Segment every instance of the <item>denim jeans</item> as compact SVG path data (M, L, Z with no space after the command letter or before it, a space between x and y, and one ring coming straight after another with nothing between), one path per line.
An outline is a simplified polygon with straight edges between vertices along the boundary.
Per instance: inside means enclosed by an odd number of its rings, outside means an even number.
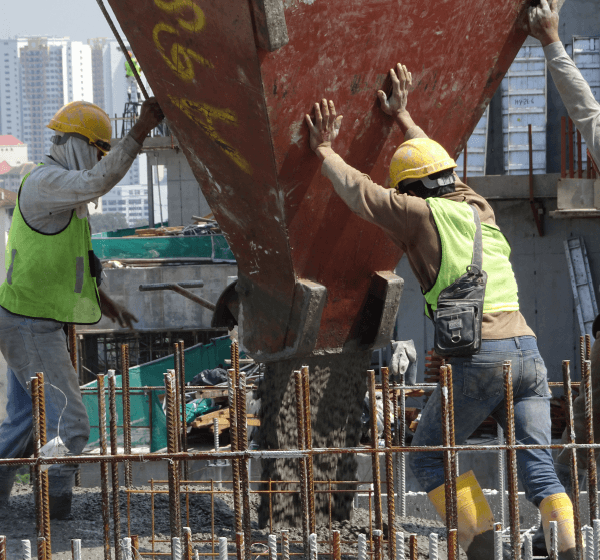
M59 433L70 454L79 455L87 443L90 429L87 414L82 401L77 375L71 363L62 323L51 320L33 319L15 315L0 306L0 349L7 363L8 389L7 416L0 426L0 458L17 458L31 455L32 446L32 402L28 382L38 372L44 372L45 383L47 441L53 439ZM71 489L77 465L54 465L49 470L51 495L63 494ZM12 485L15 469L4 466L0 468L0 493L7 493Z
M551 440L550 397L546 368L538 350L536 338L529 336L498 340L483 340L479 354L465 358L452 358L450 362L453 374L455 437L457 445L464 444L466 440L490 414L505 428L503 361L510 360L512 364L516 441L520 444L549 445ZM517 450L518 474L525 490L526 498L537 506L548 496L565 491L555 473L550 449L538 450ZM412 445L417 446L442 445L441 419L441 391L438 385L424 408ZM443 452L410 452L409 463L424 492L428 492L444 484Z

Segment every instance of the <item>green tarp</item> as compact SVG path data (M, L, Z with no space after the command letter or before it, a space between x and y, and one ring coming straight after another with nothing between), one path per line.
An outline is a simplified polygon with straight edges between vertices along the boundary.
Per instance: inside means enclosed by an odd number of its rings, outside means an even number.
M166 447L166 420L159 397L165 390L149 390L144 387L164 386L164 374L169 369L174 369L174 356L170 355L158 360L130 368L131 406L132 446L149 446L152 453ZM208 344L199 344L185 350L185 360L186 382L191 381L199 372L224 365L230 354L231 339L226 336L214 339ZM84 385L83 398L90 422L91 430L88 446L94 448L99 447L98 393L86 388L97 388L97 381ZM118 443L122 446L122 405L121 394L117 393ZM108 382L106 378L106 406L108 411ZM116 377L116 386L121 387L121 375ZM107 427L109 420L109 415L107 411Z

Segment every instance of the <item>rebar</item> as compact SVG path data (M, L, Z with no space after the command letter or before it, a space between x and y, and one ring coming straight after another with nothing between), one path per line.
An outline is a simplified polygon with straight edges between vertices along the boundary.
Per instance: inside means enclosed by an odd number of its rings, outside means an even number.
M193 560L193 553L192 536L191 527L183 527L183 556L184 560ZM214 531L212 531L213 538L214 538ZM214 518L214 514L212 517Z
M123 419L123 431L124 453L131 454L131 416L130 401L129 348L128 344L121 345L122 397ZM133 484L132 477L132 466L130 461L124 462L124 480L126 488L131 488Z
M593 521L593 531L594 545L594 549L597 559L599 555L600 557L600 520L596 519L594 520Z
M394 443L396 447L405 445L406 423L405 412L405 389L400 388L400 404L398 404L398 398L394 392L394 410L395 426ZM406 462L404 453L394 453L396 472L396 477L398 492L397 496L399 504L399 512L401 517L406 517ZM400 372L400 383L401 387L405 385L405 374Z
M302 457L299 462L300 499L301 503L301 516L304 551L305 558L309 560L310 548L309 536L310 534L310 525L308 511L309 504L308 491L308 466L306 457ZM304 450L306 439L305 431L304 404L303 394L304 388L301 371L294 371L296 406L297 432L298 450Z
M289 560L290 558L289 534L289 530L281 530L281 550L282 560Z
M394 474L393 471L393 454L389 449L393 447L391 424L391 415L392 411L391 402L389 380L389 370L386 366L381 368L384 424L384 438L385 444L388 449L385 453L386 483L387 506L388 522L388 556L389 560L394 560L395 556L395 539L396 527Z
M418 544L417 535L415 534L411 534L410 536L409 549L409 556L410 560L418 560ZM448 558L450 558L450 548L448 551Z
M38 536L37 541L37 560L46 560L47 556L47 547L46 540L44 537Z
M341 560L341 550L340 531L336 530L332 532L333 560Z
M178 537L181 533L180 485L178 477L179 469L179 461L174 460L170 460L168 464L169 506L169 514L171 538ZM171 373L164 374L166 394L165 396L166 402L167 444L168 451L173 452L177 449L177 440L178 440L176 419L178 415L176 405L176 391L174 375Z
M246 548L246 559L251 559L252 534L251 525L250 492L249 459L243 457L240 461L240 486L242 495L244 539ZM245 373L239 373L238 378L238 396L237 400L238 412L238 449L243 452L247 451L248 446L247 427L246 396L246 380Z
M582 380L585 386L585 416L587 444L594 444L593 411L592 384L591 377L591 364L590 360L584 360L583 376ZM587 452L588 466L588 486L589 516L590 520L598 519L598 501L597 496L598 488L597 473L594 449L589 448Z
M597 558L595 554L594 547L594 536L592 527L587 525L583 527L583 538L585 541L585 560L596 560ZM581 538L577 538L577 541L581 541ZM582 534L576 532L575 535ZM578 556L578 558L582 558L582 556Z
M549 560L558 560L558 527L556 521L550 521L549 523L550 541ZM580 535L576 537L580 539Z
M231 451L238 452L237 406L237 380L234 368L228 370L228 395ZM231 459L232 471L232 480L234 504L235 526L236 533L241 532L243 527L241 497L239 482L239 461L236 457ZM232 366L235 362L234 343L231 348L232 356Z
M499 522L494 525L494 560L503 560L503 537L502 526Z
M26 539L22 540L21 539L22 553L22 560L31 560L31 544L30 540Z
M312 449L312 424L310 398L310 387L309 370L308 366L302 366L301 371L302 375L303 389L304 422L305 432L305 449L309 450ZM313 457L309 456L307 463L307 478L308 500L308 514L309 530L312 534L316 532L315 499L314 494L314 466Z
M367 560L367 542L366 535L361 533L358 538L358 560Z
M373 555L374 560L383 560L383 531L377 529L373 531L374 553L374 557Z
M141 558L139 539L139 535L131 535L131 543L133 558L135 560L140 560ZM152 533L154 539L154 529Z
M181 541L179 537L172 537L172 560L183 560L182 548Z
M531 533L528 532L524 535L523 540L523 552L524 560L533 560L532 537Z
M310 560L318 560L318 549L317 534L315 533L311 533L309 537L309 556Z
M177 342L173 344L174 349L173 353L174 361L174 373L176 396L176 405L178 444L178 450L182 450L184 437L182 412L185 408L185 388L182 394L181 379L181 356L179 350L179 343Z
M563 360L562 365L564 395L566 403L566 416L567 438L568 443L575 443L574 417L570 373L570 360ZM581 532L580 510L579 497L579 487L577 461L577 451L574 449L569 449L569 458L571 482L572 491L570 497L573 505L574 525L575 534L580 536ZM583 558L583 553L581 539L576 539L576 553L578 558Z
M438 533L431 533L429 536L429 560L438 560L439 556L438 547Z
M6 536L0 535L0 560L7 560L6 541Z
M377 418L378 416L375 385L375 370L368 370L368 381L370 417L371 442L372 448L376 451L371 455L372 461L372 473L375 502L374 506L375 512L375 521L376 529L383 530L381 485L379 457L378 450L379 444Z
M122 546L123 556L124 560L133 560L132 547L131 539L132 538L126 537L122 539Z
M459 556L458 549L458 533L457 529L451 529L448 533L447 543L448 549L448 560L458 560Z
M228 547L227 538L225 537L220 537L219 540L219 548L218 546L219 554L219 560L228 560Z
M506 435L508 448L507 453L508 478L509 492L509 504L510 534L513 560L521 560L519 504L518 491L517 466L516 450L511 448L516 442L515 432L514 413L513 386L511 361L504 361L503 366L506 421Z
M405 551L404 532L396 532L396 560L405 560Z
M104 537L104 560L111 560L110 539L110 506L108 476L108 463L102 461L101 466L101 501L103 525ZM107 421L106 414L106 398L105 391L104 374L99 374L97 378L98 394L99 425L100 445L100 455L108 455L106 425Z
M449 440L451 448L455 448L456 444L455 439L454 408L454 403L453 396L454 392L452 370L452 365L446 364L446 376L448 392L448 420ZM453 449L450 450L450 462L451 476L450 481L452 497L452 528L458 529L458 513L456 480L458 476L458 459L457 452Z
M500 504L500 517L502 525L506 527L506 509L505 505L506 499L506 484L504 462L504 453L499 447L498 452L498 474L499 482ZM497 430L498 446L502 446L504 443L504 430L499 422L497 425Z
M119 473L119 463L111 463L112 487L113 517L113 535L116 560L121 560L122 556L121 551L120 526L120 504ZM116 387L115 370L108 370L109 396L110 428L110 437L111 455L116 456L118 453L117 428Z
M50 515L49 498L49 478L47 469L42 469L40 478L41 484L40 484L43 521L43 531L41 535L45 538L46 548L46 558L50 560L52 556L51 547ZM38 381L39 432L39 440L40 450L46 445L47 441L46 400L45 402L45 377L43 372L37 372L36 374Z
M239 532L237 533L236 534L236 544L237 560L244 560L245 551L244 542L244 536L243 532Z
M76 330L76 326L73 324L69 324L68 327L69 351L71 363L76 373L78 372L77 345Z
M34 499L36 518L36 533L39 537L43 535L44 521L44 503L42 495L42 472L40 463L33 464ZM31 384L32 409L33 417L33 442L34 446L33 453L34 459L39 457L41 448L39 431L40 427L39 414L39 383L37 377L31 377Z
M185 346L184 341L180 339L178 342L180 378L180 389L181 393L180 396L181 406L182 450L186 453L188 449L187 440L187 422L186 399L185 392L186 394L185 352ZM185 480L189 480L188 464L187 460L182 462L183 472L183 476Z
M448 535L452 529L457 529L454 525L454 512L456 508L455 497L452 490L456 487L452 484L454 478L452 466L451 450L447 449L443 454L444 472L444 477L445 483L444 487L445 497L445 521ZM444 365L440 367L441 397L441 412L442 434L443 443L444 447L449 448L451 443L450 424L449 390L448 385L449 380L448 375L448 366ZM452 546L449 540L448 547ZM457 555L456 549L453 554Z

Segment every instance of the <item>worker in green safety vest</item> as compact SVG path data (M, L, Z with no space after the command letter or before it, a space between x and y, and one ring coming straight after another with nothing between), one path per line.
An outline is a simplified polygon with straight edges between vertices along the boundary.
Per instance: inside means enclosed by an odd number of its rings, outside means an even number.
M100 107L88 102L78 101L67 104L56 113L47 126L55 132L49 154L21 183L9 235L6 253L6 279L0 287L0 349L7 363L7 416L0 426L0 458L28 457L32 451L32 405L29 382L38 372L44 372L47 434L48 442L61 454L79 455L88 442L90 426L79 388L78 378L70 360L63 327L66 323L91 324L98 322L103 314L124 327L131 327L136 318L99 289L101 268L100 261L93 255L87 205L108 192L124 177L141 149L144 139L164 118L157 101L153 98L143 104L140 117L128 135L111 150L111 126L109 117ZM50 517L62 519L69 517L76 464L59 465L49 468ZM16 468L0 464L0 510L7 511Z
M324 99L314 106L314 120L306 114L311 147L323 162L321 172L331 180L335 191L355 214L381 228L404 252L424 294L428 314L436 311L441 293L461 277L472 264L478 221L481 229L482 268L487 274L481 323L481 346L478 352L448 359L453 369L455 443L460 446L490 414L504 426L503 361L512 361L516 439L522 444L550 445L550 396L546 368L538 350L535 336L519 309L517 285L509 258L510 246L496 224L493 209L486 200L460 181L454 171L456 164L443 147L431 139L415 124L406 108L412 77L405 67L399 64L389 72L394 90L389 98L382 90L377 93L383 111L394 118L404 134L404 142L393 155L389 171L389 188L375 184L369 177L348 165L331 147L339 132L342 118L336 114L334 103ZM545 530L549 519L560 519L558 531L559 559L575 558L572 504L556 475L549 449L517 450L518 471L528 500L540 508ZM458 539L469 560L488 560L494 556L493 512L471 470L457 478ZM413 473L441 516L445 516L445 481L442 451L410 453L408 459ZM441 390L439 384L423 409L412 446L442 446L441 407ZM505 559L512 556L508 548L503 551Z

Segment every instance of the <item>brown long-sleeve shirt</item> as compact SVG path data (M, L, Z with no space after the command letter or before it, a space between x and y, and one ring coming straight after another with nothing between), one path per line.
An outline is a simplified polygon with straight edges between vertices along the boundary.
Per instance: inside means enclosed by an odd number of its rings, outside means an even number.
M383 229L386 233L405 253L412 270L424 292L429 291L435 283L441 264L441 244L439 234L432 214L425 200L414 196L399 193L394 189L385 188L373 182L368 175L363 174L346 163L338 154L327 156L322 165L322 174L330 179L336 192L355 214ZM483 314L482 339L501 339L525 335L535 336L520 311ZM482 222L495 225L495 215L489 203L457 178L454 192L443 196L450 200L465 201L477 208ZM408 129L405 140L417 137L426 137L425 133L417 126Z

